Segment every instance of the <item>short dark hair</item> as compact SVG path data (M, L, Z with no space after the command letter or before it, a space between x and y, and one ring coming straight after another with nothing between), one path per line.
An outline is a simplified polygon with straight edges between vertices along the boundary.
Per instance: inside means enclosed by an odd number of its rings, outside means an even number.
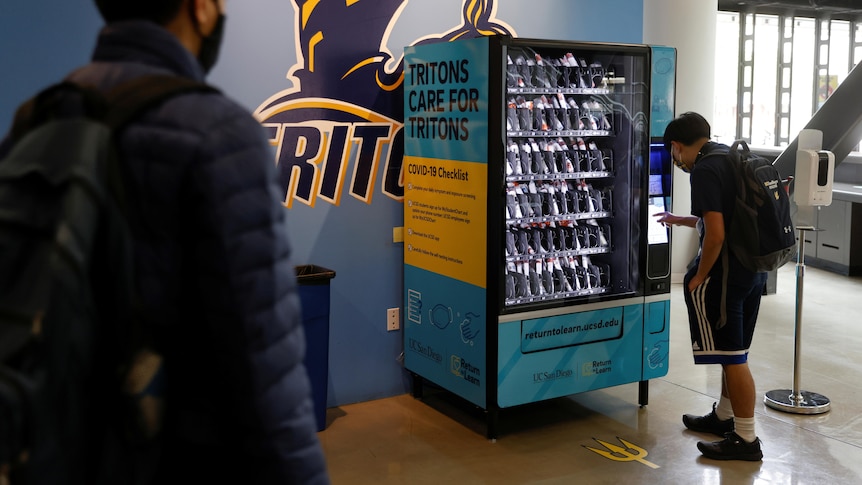
M95 4L106 23L128 20L148 20L156 23L160 25L164 25L174 18L185 0L95 0Z
M663 139L665 148L670 151L671 141L676 141L688 146L703 138L709 139L711 135L711 129L709 124L703 116L694 112L686 112L671 121L666 128Z

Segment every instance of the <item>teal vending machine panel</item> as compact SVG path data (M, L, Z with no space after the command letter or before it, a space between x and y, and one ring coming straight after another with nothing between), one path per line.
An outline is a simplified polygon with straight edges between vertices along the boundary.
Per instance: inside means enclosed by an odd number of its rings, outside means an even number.
M650 211L658 205L650 196L651 184L660 183L661 202L670 202L664 164L651 165L650 136L654 119L673 117L674 50L647 46L547 41L494 36L410 46L405 49L404 106L404 365L413 378L415 396L421 396L424 383L431 383L486 410L489 436L495 436L499 409L630 383L639 383L638 403L648 403L648 380L666 375L669 334L669 278L660 257L669 251L670 238L648 230Z

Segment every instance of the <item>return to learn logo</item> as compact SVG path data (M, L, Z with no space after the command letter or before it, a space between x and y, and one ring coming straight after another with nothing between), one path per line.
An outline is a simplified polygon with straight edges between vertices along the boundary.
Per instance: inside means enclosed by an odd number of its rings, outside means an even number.
M603 361L596 361L586 362L582 364L582 376L591 376L595 375L606 374L612 372L612 360L605 360Z
M478 387L481 383L481 370L464 359L456 355L451 355L450 360L450 369L451 373Z

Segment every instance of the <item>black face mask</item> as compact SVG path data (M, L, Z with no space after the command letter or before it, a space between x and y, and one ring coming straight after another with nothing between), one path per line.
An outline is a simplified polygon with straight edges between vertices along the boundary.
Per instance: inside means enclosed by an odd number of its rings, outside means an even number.
M202 38L198 59L205 73L208 73L213 67L217 61L224 33L225 15L220 13L215 26L211 34Z

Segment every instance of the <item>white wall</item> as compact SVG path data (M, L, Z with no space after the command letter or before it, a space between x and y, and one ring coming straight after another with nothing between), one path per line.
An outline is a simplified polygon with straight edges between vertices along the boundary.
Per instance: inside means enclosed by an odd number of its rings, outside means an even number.
M677 49L676 115L693 110L711 121L713 117L717 13L718 7L717 0L644 0L644 43L672 46ZM673 282L681 282L687 265L696 254L698 245L696 232L687 227L674 227L671 270ZM687 174L674 169L673 212L682 215L690 215L690 187Z

